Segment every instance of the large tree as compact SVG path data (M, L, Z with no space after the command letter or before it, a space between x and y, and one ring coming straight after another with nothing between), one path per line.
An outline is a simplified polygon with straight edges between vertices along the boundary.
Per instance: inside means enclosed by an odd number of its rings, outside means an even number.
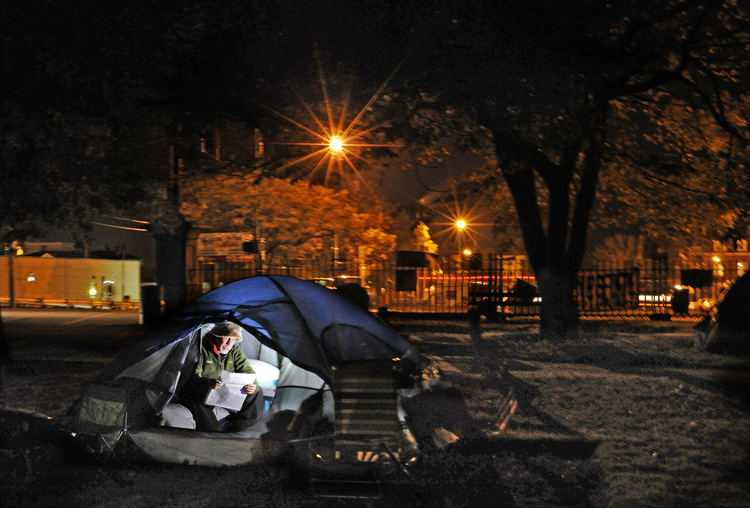
M491 183L501 178L511 194L528 257L542 293L542 331L558 338L575 332L574 285L583 257L601 173L617 168L624 154L643 160L652 159L651 169L658 167L681 173L700 170L690 162L689 154L676 142L685 130L657 129L668 106L686 122L701 122L722 130L735 149L745 153L750 136L745 111L750 41L747 3L736 0L680 0L603 2L583 0L567 2L487 2L479 0L459 3L445 2L432 12L428 29L421 33L406 83L419 93L403 92L414 132L450 133L469 144L492 147ZM730 149L710 152L727 162Z

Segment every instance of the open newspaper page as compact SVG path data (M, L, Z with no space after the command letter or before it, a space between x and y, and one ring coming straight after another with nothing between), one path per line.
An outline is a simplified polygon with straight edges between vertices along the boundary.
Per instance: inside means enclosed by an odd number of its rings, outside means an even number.
M226 371L221 371L221 378L222 386L216 389L210 390L205 400L205 404L211 406L218 406L237 411L241 409L247 395L243 387L254 382L257 376L255 373L234 373Z

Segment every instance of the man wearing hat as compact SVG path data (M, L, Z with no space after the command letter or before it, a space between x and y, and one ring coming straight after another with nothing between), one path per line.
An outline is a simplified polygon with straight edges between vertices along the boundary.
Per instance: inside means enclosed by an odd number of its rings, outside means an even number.
M256 384L249 384L243 387L247 395L240 411L222 418L224 409L203 404L209 391L221 386L221 371L244 373L254 373L245 354L240 347L235 347L235 344L242 341L241 327L233 322L225 321L216 325L203 338L200 350L200 356L193 375L188 382L182 395L183 402L193 414L197 429L213 431L241 430L262 414L263 402L262 389Z

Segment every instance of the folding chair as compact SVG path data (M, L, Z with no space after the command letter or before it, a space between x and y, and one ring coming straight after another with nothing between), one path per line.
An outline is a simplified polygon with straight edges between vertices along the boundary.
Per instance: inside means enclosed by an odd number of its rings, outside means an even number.
M386 484L397 485L413 480L402 462L408 457L402 450L405 439L398 413L396 386L396 373L391 362L366 362L341 364L335 368L332 388L335 406L335 427L332 451L327 455L317 453L318 467L312 467L311 487L317 497L364 498L382 497Z
M96 455L103 456L105 461L115 456L115 448L128 431L127 391L123 388L110 387L99 385L92 385L86 391L81 402L74 433L90 452Z

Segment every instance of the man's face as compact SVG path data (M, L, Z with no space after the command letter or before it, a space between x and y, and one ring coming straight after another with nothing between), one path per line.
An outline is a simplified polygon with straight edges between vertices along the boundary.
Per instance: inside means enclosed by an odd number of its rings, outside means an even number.
M233 347L237 339L233 337L223 337L213 336L214 343L221 354L227 354Z

